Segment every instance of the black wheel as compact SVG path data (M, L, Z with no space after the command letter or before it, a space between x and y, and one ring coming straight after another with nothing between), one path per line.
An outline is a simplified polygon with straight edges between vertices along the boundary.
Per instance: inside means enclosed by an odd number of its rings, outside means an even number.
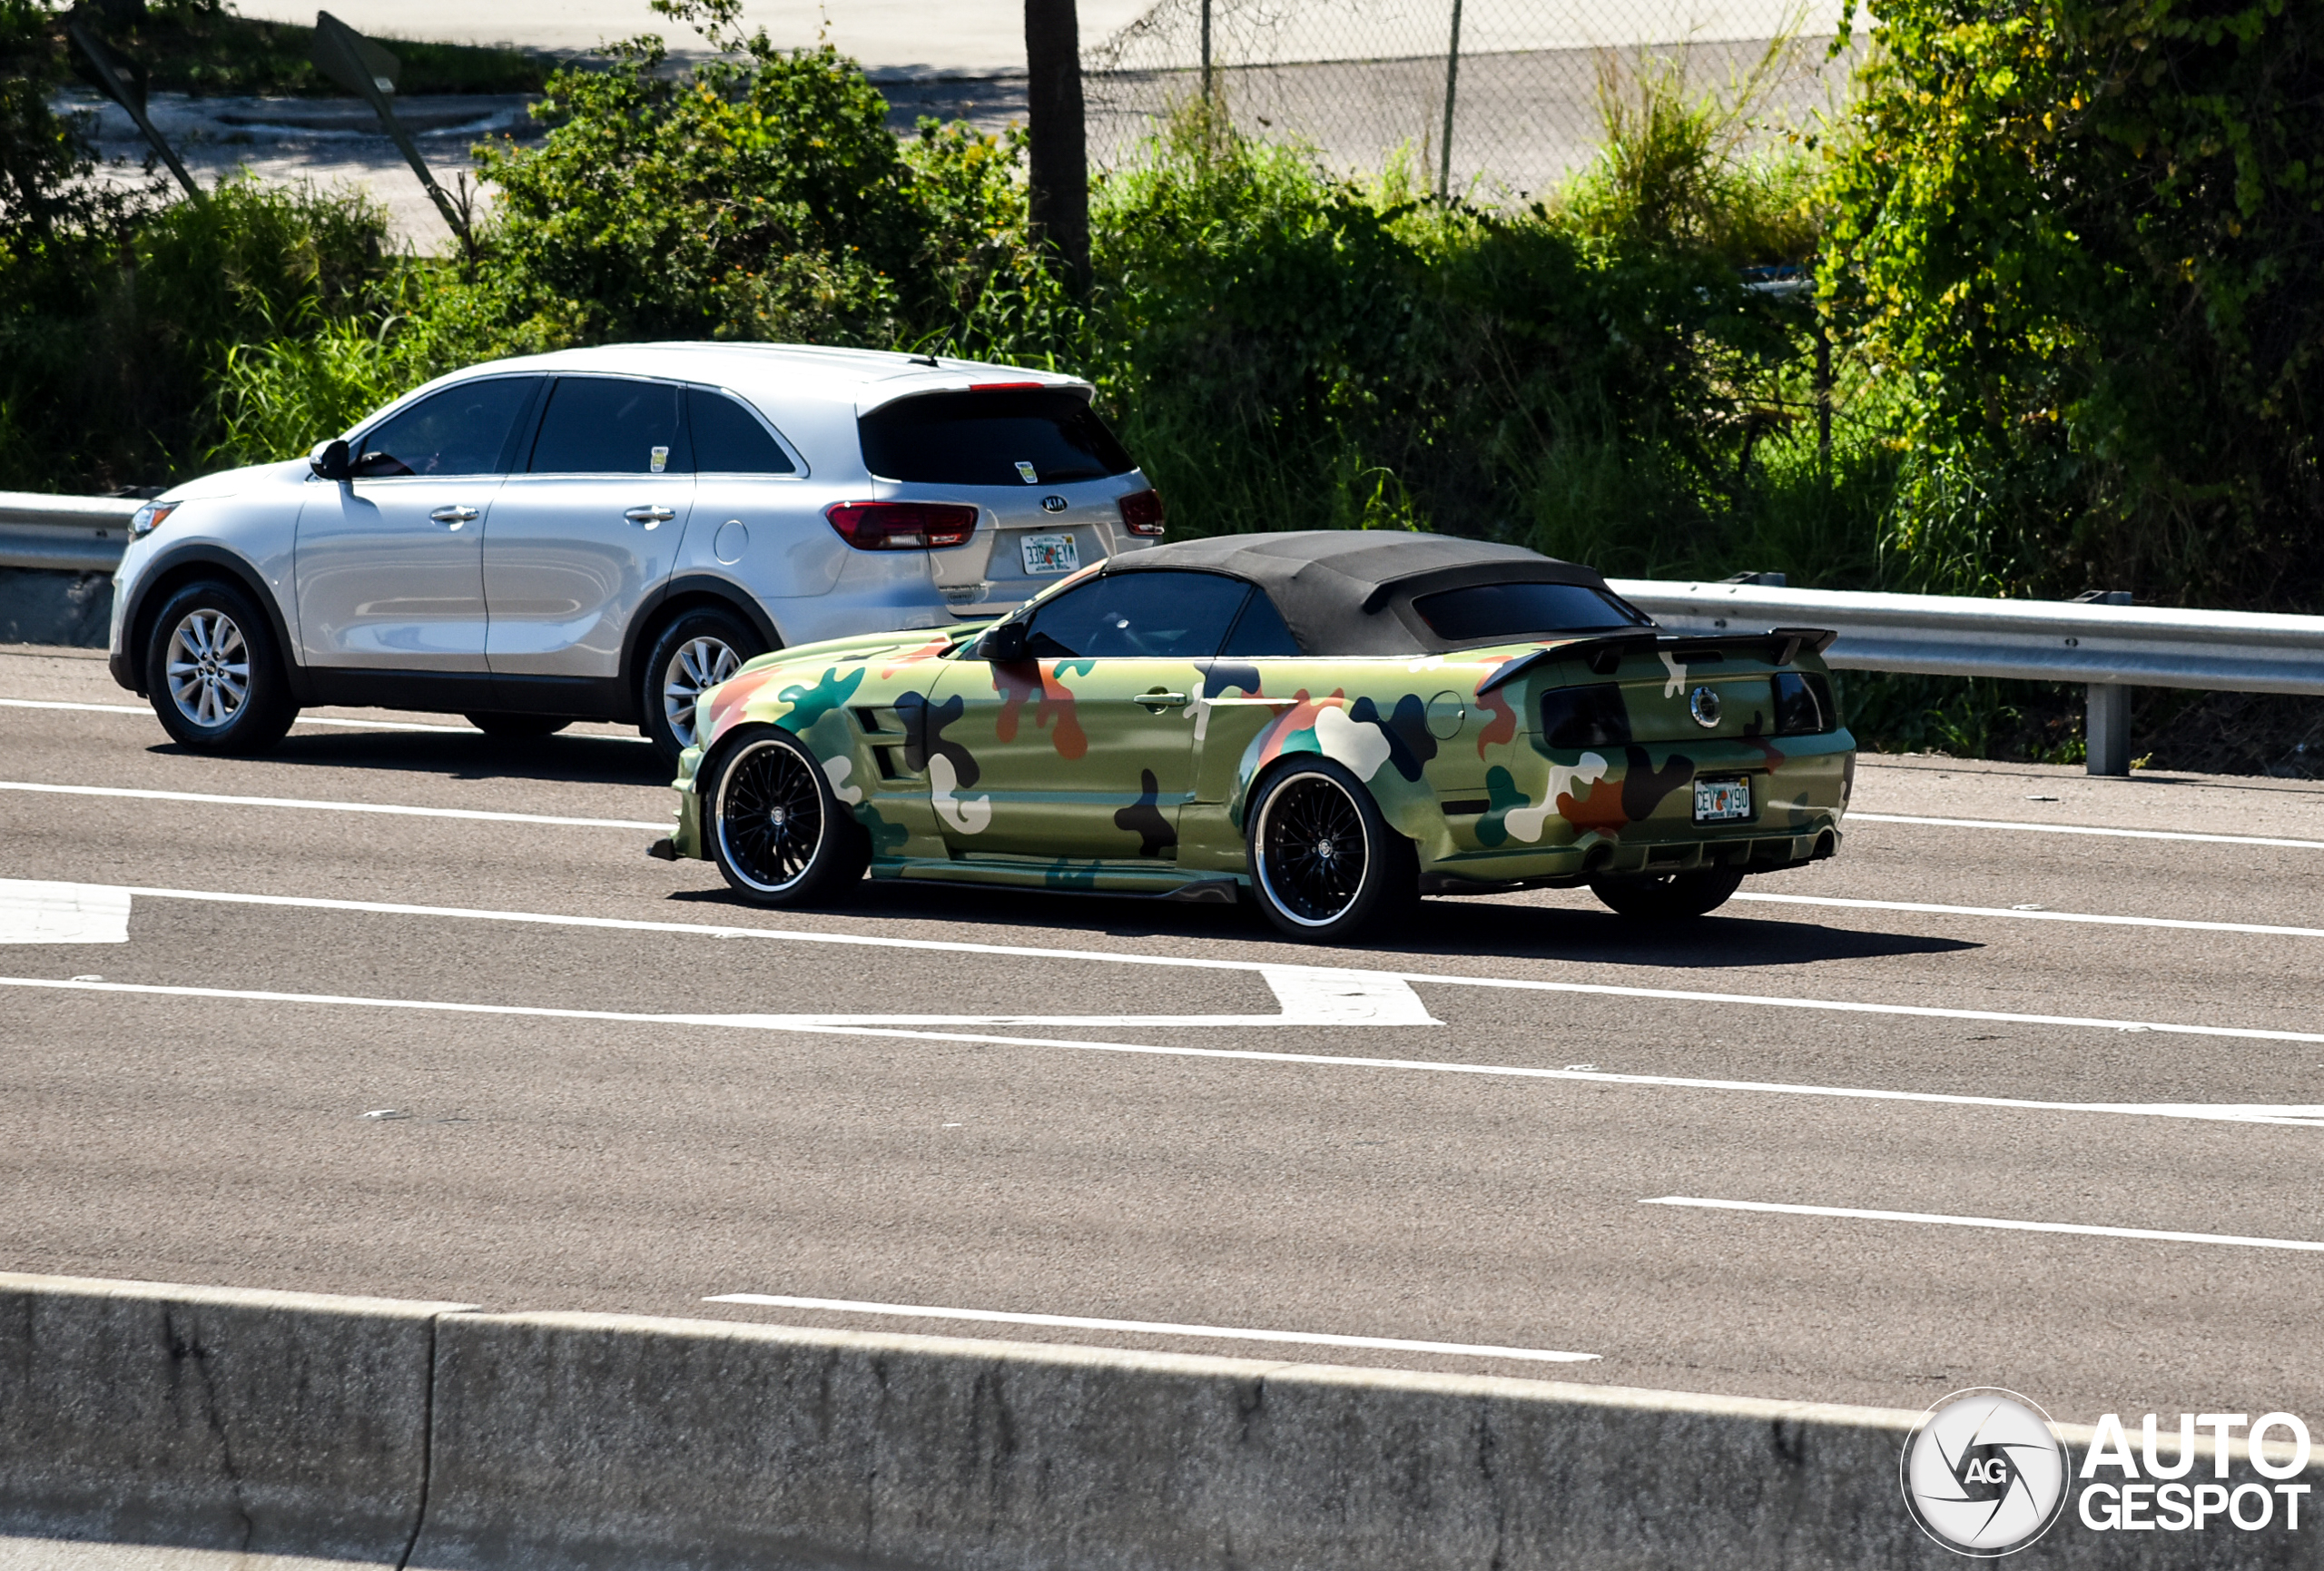
M544 737L564 730L573 723L572 719L537 715L494 712L468 713L464 717L487 736L498 739L529 739Z
M1365 788L1344 766L1318 758L1289 767L1266 781L1249 807L1246 835L1255 894L1263 911L1279 929L1297 938L1323 941L1344 939L1408 916L1417 899L1417 858L1413 843L1389 827Z
M706 835L720 870L733 888L753 903L785 906L820 904L841 898L860 882L870 862L870 837L833 795L829 779L814 756L793 736L773 726L752 726L721 747L714 776L703 786Z
M281 741L298 715L271 625L244 590L224 582L202 581L181 588L168 598L155 618L144 658L148 698L164 727L178 743L200 752L255 755Z
M705 607L682 614L654 639L641 669L641 713L645 732L675 768L682 752L696 741L694 729L694 704L702 693L732 677L743 663L766 651L767 642L737 614Z
M1623 916L1646 919L1676 919L1700 916L1720 906L1733 895L1745 874L1740 868L1711 867L1657 875L1611 875L1590 879L1590 887L1602 903Z

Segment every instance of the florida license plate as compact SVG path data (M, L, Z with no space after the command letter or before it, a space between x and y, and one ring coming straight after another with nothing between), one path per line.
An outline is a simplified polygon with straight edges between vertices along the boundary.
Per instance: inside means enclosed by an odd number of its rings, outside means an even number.
M1752 816L1750 782L1746 778L1699 779L1694 783L1694 821L1699 824L1747 820Z
M1020 548L1024 571L1029 576L1057 575L1078 570L1079 565L1076 538L1070 534L1044 534L1021 537Z

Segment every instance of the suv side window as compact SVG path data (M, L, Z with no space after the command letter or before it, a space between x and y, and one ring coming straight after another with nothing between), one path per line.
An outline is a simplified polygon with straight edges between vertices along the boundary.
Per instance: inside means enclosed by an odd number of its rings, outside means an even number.
M680 423L680 389L676 384L583 376L563 376L555 382L531 455L529 472L564 474L652 474L692 472L694 463Z
M1105 657L1200 659L1214 657L1249 590L1244 582L1217 574L1189 571L1154 570L1112 573L1060 594L1037 610L1028 628L1026 654L1034 658Z
M795 465L756 415L732 396L696 386L686 391L688 423L696 471L703 473L774 475L795 474Z
M443 390L399 412L365 435L350 472L359 479L411 476L478 476L507 471L509 439L538 384L536 377L499 377L461 383Z

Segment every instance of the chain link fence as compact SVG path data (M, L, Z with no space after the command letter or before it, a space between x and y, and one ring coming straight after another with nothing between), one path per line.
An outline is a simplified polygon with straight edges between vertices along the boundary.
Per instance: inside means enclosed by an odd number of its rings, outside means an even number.
M1176 110L1207 97L1244 136L1307 144L1334 172L1374 173L1402 157L1413 182L1495 205L1539 198L1586 163L1600 142L1600 84L1650 56L1669 64L1694 91L1718 90L1751 73L1776 36L1790 37L1754 109L1768 135L1835 102L1846 75L1846 62L1827 62L1827 37L1808 35L1816 17L1781 0L1731 0L1707 18L1659 11L1649 0L1164 0L1084 56L1090 153L1100 163L1126 159Z

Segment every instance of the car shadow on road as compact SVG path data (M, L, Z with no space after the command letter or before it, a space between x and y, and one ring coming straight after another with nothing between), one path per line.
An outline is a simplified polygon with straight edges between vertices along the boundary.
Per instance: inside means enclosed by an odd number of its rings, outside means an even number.
M668 786L672 772L651 746L634 736L582 734L524 739L498 739L468 733L374 732L318 733L296 731L254 761L281 766L352 769L414 775L448 781L528 780L541 783ZM155 756L202 756L171 742L146 748Z
M882 882L869 884L835 914L1048 934L1068 944L1076 934L1122 940L1187 938L1252 946L1255 957L1288 963L1354 964L1369 969L1412 960L1443 958L1551 959L1645 969L1744 969L1977 950L1984 944L1970 940L1845 927L1726 911L1698 919L1654 924L1585 908L1441 899L1424 901L1419 918L1403 933L1357 944L1305 946L1284 939L1250 905L1197 904L1112 896ZM735 901L724 889L674 892L671 901L723 905Z

